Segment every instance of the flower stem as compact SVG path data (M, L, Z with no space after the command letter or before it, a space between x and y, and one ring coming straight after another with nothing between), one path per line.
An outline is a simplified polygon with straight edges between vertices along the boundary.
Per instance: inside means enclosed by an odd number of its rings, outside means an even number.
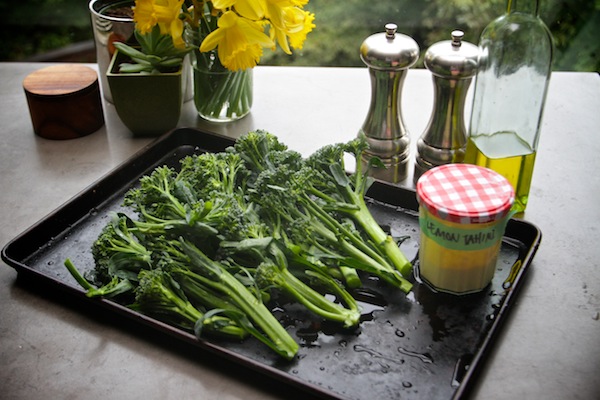
M251 106L252 88L251 70L237 71L222 71L212 72L197 65L194 72L195 90L195 103L200 116L210 120L219 120L221 119L230 120L239 118L247 114Z

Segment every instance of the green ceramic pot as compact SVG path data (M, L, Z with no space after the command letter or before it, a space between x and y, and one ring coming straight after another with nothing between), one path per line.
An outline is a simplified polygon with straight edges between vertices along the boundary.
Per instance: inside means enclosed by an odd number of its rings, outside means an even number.
M114 105L121 120L131 131L136 136L158 136L176 127L181 113L182 103L182 67L177 72L154 74L130 73L122 73L118 72L119 64L127 58L117 50L112 59L107 72L107 78L112 95Z

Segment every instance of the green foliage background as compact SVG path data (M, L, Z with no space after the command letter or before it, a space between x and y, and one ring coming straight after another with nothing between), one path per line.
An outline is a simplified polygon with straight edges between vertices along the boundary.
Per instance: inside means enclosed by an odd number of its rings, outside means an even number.
M4 1L0 2L0 61L17 61L24 60L31 56L57 49L78 42L92 39L93 35L89 13L87 0L29 0L25 1Z
M460 29L465 32L465 40L476 43L481 32L487 23L504 12L507 0L380 0L376 1L354 0L311 0L307 8L316 14L317 28L311 33L302 50L289 57L280 51L273 53L266 50L261 65L336 66L362 66L358 53L360 45L367 36L382 31L386 22L395 22L399 27L398 31L414 38L421 48L421 54L435 42L449 39L451 30ZM88 10L88 0L29 0L25 2L1 2L0 7L1 32L0 60L5 61L25 60L32 56L93 38ZM556 47L554 70L589 71L600 72L600 0L542 0L540 15L552 32Z

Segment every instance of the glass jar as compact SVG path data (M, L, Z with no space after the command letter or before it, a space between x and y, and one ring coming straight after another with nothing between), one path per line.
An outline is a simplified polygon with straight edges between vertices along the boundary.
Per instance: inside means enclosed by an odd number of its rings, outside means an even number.
M445 164L426 171L417 182L417 199L419 203L419 221L421 233L421 241L419 251L419 262L416 269L418 278L436 291L458 294L474 293L482 290L490 283L494 275L500 247L514 198L514 191L510 183L503 177L490 169L468 164Z
M527 205L540 132L543 111L551 73L553 46L551 34L539 15L539 0L508 0L507 13L489 24L482 33L479 44L480 50L479 66L475 82L469 134L464 162L491 168L507 178L516 191L515 208L517 212L524 211Z

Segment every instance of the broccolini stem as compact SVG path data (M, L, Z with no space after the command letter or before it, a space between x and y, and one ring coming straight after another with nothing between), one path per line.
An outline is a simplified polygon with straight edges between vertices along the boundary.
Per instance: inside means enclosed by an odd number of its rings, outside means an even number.
M87 291L94 290L95 288L92 284L87 281L75 266L69 258L68 258L64 261L64 265L65 265L67 269L76 281Z
M314 313L330 320L343 323L345 327L349 327L357 325L360 319L360 313L357 306L355 308L355 302L351 301L347 298L344 299L349 302L352 308L347 309L326 299L323 295L317 292L294 276L286 267L278 271L282 274L281 286L297 300Z
M392 237L388 235L383 243L379 244L384 250L385 253L392 262L396 269L401 273L404 278L408 278L412 272L412 264L406 257Z
M392 268L382 254L376 251L377 249L371 247L364 242L361 237L358 236L351 232L330 215L325 212L315 204L312 200L305 198L306 202L306 207L323 222L332 231L328 232L324 229L320 229L319 225L315 225L315 229L319 229L319 233L333 242L341 239L336 237L335 232L340 232L343 238L376 262L383 266Z
M260 300L255 297L246 287L227 271L218 263L209 258L193 245L181 240L185 252L191 260L192 265L200 270L209 271L210 275L218 277L218 282L212 282L212 286L223 293L229 298L266 334L267 338L258 336L257 338L270 347L281 356L289 360L293 358L298 350L298 344L294 341L286 330Z
M353 204L359 205L359 210L355 212L351 213L351 215L370 237L373 241L382 251L388 258L396 269L401 273L403 277L408 278L412 271L412 265L403 253L390 235L386 234L368 209L363 196L349 190L347 190L348 196L352 198Z
M361 262L355 265L357 269L362 269L366 272L372 273L377 276L383 279L389 283L397 287L407 294L412 288L412 284L403 277L400 272L380 264L344 240L341 240L339 244L343 248L354 258Z
M210 332L213 335L231 339L243 340L249 336L247 332L243 327L236 325L232 319L224 317L217 315L206 318L203 319L203 324Z
M356 269L350 267L344 266L340 266L339 269L348 287L354 289L362 286L362 282L358 274Z

